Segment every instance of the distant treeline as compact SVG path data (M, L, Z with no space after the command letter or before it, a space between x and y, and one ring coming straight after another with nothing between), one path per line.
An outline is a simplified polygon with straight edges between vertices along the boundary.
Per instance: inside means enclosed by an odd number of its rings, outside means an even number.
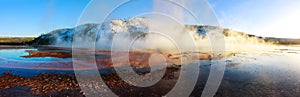
M273 42L274 44L285 45L300 45L300 39L292 39L284 38L280 38L266 37L264 40L267 42Z
M31 40L32 41L36 38L34 37L0 37L0 45L30 45L31 44Z

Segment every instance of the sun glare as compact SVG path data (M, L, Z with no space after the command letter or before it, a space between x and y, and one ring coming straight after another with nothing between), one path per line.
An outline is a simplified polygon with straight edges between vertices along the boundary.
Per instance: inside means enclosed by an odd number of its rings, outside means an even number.
M300 32L298 28L299 28L300 22L300 18L299 20L300 14L300 12L294 12L292 13L288 15L287 15L281 19L276 20L275 19L273 23L266 27L265 28L262 32L264 32L269 36L284 38L300 38Z

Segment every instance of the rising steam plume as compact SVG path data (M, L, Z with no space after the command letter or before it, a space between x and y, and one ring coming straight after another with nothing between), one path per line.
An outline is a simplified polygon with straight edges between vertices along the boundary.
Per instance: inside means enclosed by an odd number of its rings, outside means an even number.
M210 52L212 48L213 40L207 36L210 35L215 35L213 33L221 33L224 35L225 51L231 51L235 52L246 51L253 51L270 47L274 43L271 41L265 41L266 39L262 37L253 36L232 30L228 29L224 29L215 25L219 24L209 23L200 20L201 24L192 25L187 23L195 23L199 22L192 16L186 11L189 10L191 11L196 10L190 7L195 3L199 4L204 3L204 0L194 0L190 1L182 0L173 0L171 3L166 0L153 0L153 12L157 13L151 13L144 17L140 17L124 19L109 20L100 25L101 24L88 24L80 25L74 28L56 30L49 33L41 36L35 40L35 44L41 44L58 46L69 47L85 48L89 48L90 45L85 45L91 42L95 42L96 48L100 50L108 50L112 49L113 40L116 41L121 41L114 45L120 50L128 47L127 43L131 43L129 48L136 50L159 50L171 52L177 52L176 44L182 45L184 51L188 51L196 46L199 51L204 52ZM210 12L206 12L205 9L200 9L202 13L193 13L197 16L200 16L204 14L211 14ZM214 21L208 17L206 20ZM159 35L156 33L161 33L166 35ZM199 26L204 24L210 26ZM74 45L74 41L75 42L80 44ZM158 13L164 13L162 14L156 14Z

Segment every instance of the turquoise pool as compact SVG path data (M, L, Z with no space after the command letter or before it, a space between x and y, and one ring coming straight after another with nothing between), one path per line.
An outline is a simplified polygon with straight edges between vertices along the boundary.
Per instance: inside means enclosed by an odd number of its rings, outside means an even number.
M26 51L36 51L39 49L0 49L0 58L6 59L9 60L26 61L69 61L73 59L71 58L62 58L46 57L42 57L28 58L20 57L22 56L26 56L30 54Z

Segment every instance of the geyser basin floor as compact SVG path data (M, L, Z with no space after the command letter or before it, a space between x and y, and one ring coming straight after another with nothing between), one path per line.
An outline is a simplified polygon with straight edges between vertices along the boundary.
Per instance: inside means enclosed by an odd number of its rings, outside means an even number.
M57 47L41 46L43 47L27 48L18 49L18 47L14 48L6 48L4 49L0 47L0 64L6 64L4 65L0 65L0 67L5 68L18 68L25 69L44 70L77 70L96 69L100 69L112 67L113 65L111 53L119 56L114 56L115 60L123 60L113 64L119 66L126 65L127 56L124 51L115 51L99 50L93 51L86 49L76 49L76 54L74 54L70 48L61 48ZM150 51L129 51L129 62L132 67L138 68L142 68L149 67L148 60L154 52ZM187 53L195 56L199 56L199 60L209 60L216 59L224 57L228 57L233 54L215 55L208 53ZM167 63L171 65L174 64L181 65L180 57L185 55L186 53L183 54L163 54L166 58ZM82 64L78 64L75 69L73 67L72 59L76 59L76 61L80 60ZM97 68L95 68L93 62L97 62Z
M216 97L230 97L253 96L291 97L300 96L300 60L299 62L300 53L299 46L290 47L283 47L271 49L268 51L248 52L238 53L233 56L227 58L223 58L224 62L227 64L224 76ZM1 75L0 80L1 83L0 88L0 96L5 95L13 95L18 96L18 94L28 96L66 96L79 97L84 95L78 86L75 76L71 70L45 70L41 69L36 75L30 76L22 75L32 71L36 71L37 67L34 69L18 69L2 67L0 70L5 73ZM103 90L102 85L108 85L117 94L121 96L162 96L175 84L178 77L179 68L173 67L174 68L169 68L161 82L152 87L146 88L136 88L118 78L118 75L113 71L105 69L100 69L99 71L105 70L107 72L100 75L105 80L104 82L88 81L84 83L79 83L83 86L86 87L95 92L104 93L108 91ZM197 84L191 96L200 96L209 74L211 67L210 63L215 60L200 60L200 74L198 78ZM57 63L52 67L64 68L64 65ZM9 66L13 64L0 61L1 65L5 65ZM98 58L106 60L107 56ZM49 88L43 88L43 86L47 86ZM24 67L29 65L23 64ZM102 51L101 53L105 55Z

